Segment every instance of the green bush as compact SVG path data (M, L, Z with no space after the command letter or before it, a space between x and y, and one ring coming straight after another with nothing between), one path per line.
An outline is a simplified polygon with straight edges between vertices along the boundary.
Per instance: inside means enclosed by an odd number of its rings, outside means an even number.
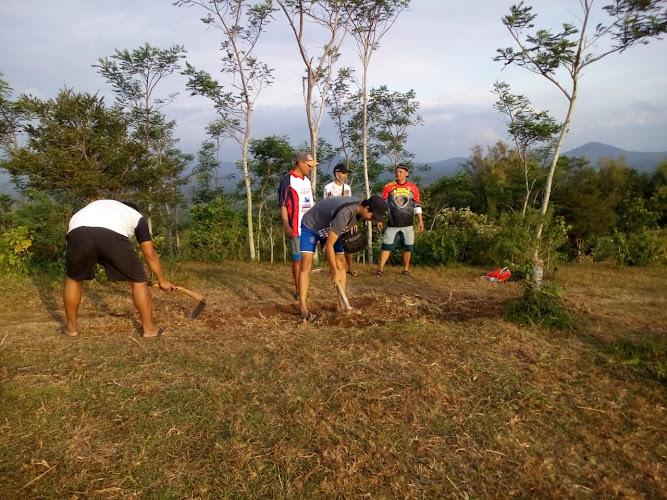
M616 245L617 254L616 255L618 265L640 266L663 265L667 264L667 254L664 249L660 244L657 237L647 231L643 231L635 233L625 233L615 230L613 238Z
M30 249L32 245L32 240L28 228L24 226L20 226L12 229L0 235L0 268L4 268L7 271L22 273L26 273L31 254Z
M530 286L526 286L523 296L516 302L512 303L508 308L507 313L507 318L513 322L525 325L536 325L542 328L555 328L563 330L570 330L574 328L570 317L563 303L562 296L562 288L555 286L544 286L540 289L535 288Z
M535 211L529 211L524 218L518 213L503 214L496 221L490 221L486 215L476 214L467 208L461 209L452 208L444 210L437 215L433 229L417 235L413 256L415 261L424 265L435 266L456 263L489 267L500 267L509 266L514 274L518 271L530 269L531 262L535 247L535 236L541 215ZM547 267L552 267L564 257L558 249L567 242L566 233L567 229L562 218L548 218L543 233L539 252Z
M13 227L24 226L28 227L33 238L31 250L32 254L31 265L39 265L46 261L54 261L62 258L65 248L65 239L69 218L71 214L71 207L63 204L59 204L43 193L34 193L32 201L21 203L16 211L12 216L12 223Z
M221 197L217 197L209 202L193 206L190 211L190 225L188 234L187 251L188 257L197 260L221 261L230 260L242 260L247 258L247 226L245 216L240 212L232 210L228 201Z

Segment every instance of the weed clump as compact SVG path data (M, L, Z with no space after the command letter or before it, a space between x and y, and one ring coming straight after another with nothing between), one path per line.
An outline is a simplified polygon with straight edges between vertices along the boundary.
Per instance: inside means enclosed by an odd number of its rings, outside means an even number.
M613 344L614 359L611 361L619 363L633 369L638 372L662 383L667 383L667 339L661 336L657 336L652 338L643 338L638 340L632 339L620 339Z
M529 285L525 289L522 297L517 301L509 305L507 312L507 319L515 323L526 325L536 325L543 329L553 328L564 330L570 330L574 329L570 315L567 311L563 303L562 296L562 288L555 285L549 286L544 286L539 289Z

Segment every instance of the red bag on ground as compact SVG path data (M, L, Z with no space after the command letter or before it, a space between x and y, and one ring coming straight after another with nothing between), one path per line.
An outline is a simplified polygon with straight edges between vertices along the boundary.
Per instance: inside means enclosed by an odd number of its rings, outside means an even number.
M511 276L511 273L507 267L503 268L499 268L493 271L489 272L486 276L492 278L496 278L496 279L504 282L505 281Z

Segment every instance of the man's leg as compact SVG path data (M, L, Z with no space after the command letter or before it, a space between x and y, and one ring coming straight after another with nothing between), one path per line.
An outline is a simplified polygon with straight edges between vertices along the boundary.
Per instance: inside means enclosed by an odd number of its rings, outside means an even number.
M354 260L354 256L355 255L347 253L349 254L345 254L347 263L347 270L351 275L355 276L357 275L353 268Z
M299 291L300 309L302 317L306 317L308 314L307 304L306 304L308 292L310 276L310 270L311 270L314 253L306 252L301 252L301 259L299 281Z
M391 252L388 250L382 250L381 253L379 262L379 266L378 271L382 273L386 263L387 262Z
M298 297L299 293L299 285L301 266L301 260L293 260L292 263L292 269L295 287L295 293Z
M158 335L159 328L154 325L152 318L152 305L151 294L146 282L132 282L132 291L134 303L139 312L143 328L143 337L153 337Z
M404 228L402 228L401 233L403 240L403 262L404 268L403 273L408 275L411 257L411 253L414 245L414 228L411 226Z
M66 324L62 332L73 337L77 336L78 334L76 322L77 322L78 312L81 300L81 290L82 286L81 282L76 281L68 277L66 277L63 295L64 306L66 317Z
M411 258L411 251L403 251L403 258L404 272L408 271Z
M340 285L343 291L346 291L346 261L345 254L336 254L335 259L337 272L338 276L343 276L340 280ZM337 300L337 311L343 311L344 307L340 296L336 292Z

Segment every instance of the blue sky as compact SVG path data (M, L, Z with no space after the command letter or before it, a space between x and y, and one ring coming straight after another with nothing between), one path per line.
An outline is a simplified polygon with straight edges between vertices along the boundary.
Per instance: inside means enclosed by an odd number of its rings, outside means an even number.
M526 95L537 110L547 110L557 119L563 120L567 102L557 89L543 79L524 70L508 68L492 61L496 48L510 46L512 41L501 20L513 2L502 0L469 0L463 3L440 0L414 0L385 37L373 57L369 73L371 86L387 85L391 91L415 90L425 125L412 130L408 147L420 162L434 162L457 156L468 156L471 147L477 144L488 145L507 137L501 115L493 109L492 85L497 80L507 81L515 93ZM54 97L65 85L77 91L99 92L113 98L110 88L92 66L101 57L111 56L115 49L133 49L147 43L159 48L181 43L188 50L188 58L196 67L218 75L220 34L200 23L204 12L197 8L175 8L170 0L111 1L71 0L3 0L0 4L0 71L17 95L23 92L46 98ZM565 150L596 140L632 151L667 151L667 42L663 40L610 56L591 66L583 77L575 116ZM276 12L276 19L262 41L258 57L274 68L275 84L262 93L256 105L254 136L288 135L294 145L308 139L301 87L303 65L285 21ZM177 101L164 110L169 118L176 119L182 150L195 153L205 138L204 128L215 116L209 101L182 91ZM557 28L563 22L576 22L580 9L579 0L540 0L530 3L538 14L536 26ZM343 47L342 64L359 67L358 58L350 38ZM240 156L239 146L230 141L223 148L224 159L235 160ZM185 77L175 76L164 87L164 94L184 87ZM326 119L320 135L334 143L333 129ZM597 0L598 8L608 1Z

